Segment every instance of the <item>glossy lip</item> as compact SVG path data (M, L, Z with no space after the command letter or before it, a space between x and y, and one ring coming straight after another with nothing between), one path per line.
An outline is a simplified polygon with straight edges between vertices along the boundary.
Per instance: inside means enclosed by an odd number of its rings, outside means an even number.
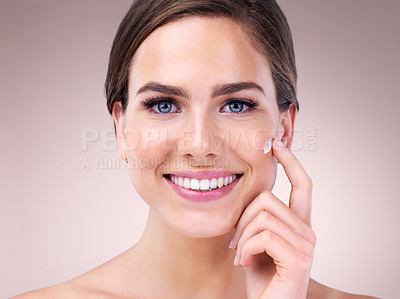
M209 191L200 191L187 189L179 186L174 183L165 176L163 176L164 178L177 194L187 199L198 202L207 202L216 200L230 193L242 177L242 174L239 174L237 178L232 183L221 188L217 188L213 190ZM173 175L181 176L182 172L177 172ZM204 175L205 172L197 174L200 175ZM230 174L236 174L231 172L225 172ZM210 178L208 176L202 178ZM222 173L221 171L219 175Z
M216 170L195 171L188 170L186 171L177 171L170 173L167 174L170 175L175 175L173 176L192 178L201 180L202 179L210 179L215 178L224 177L235 174L239 174L241 175L242 173L235 172L226 170L222 170L214 169Z

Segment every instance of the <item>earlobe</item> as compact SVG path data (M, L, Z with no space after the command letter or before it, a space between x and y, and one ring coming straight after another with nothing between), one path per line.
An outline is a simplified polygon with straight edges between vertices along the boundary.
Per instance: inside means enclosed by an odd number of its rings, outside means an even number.
M291 149L292 144L293 140L294 130L295 119L297 114L297 107L293 104L291 104L289 108L289 109L282 113L281 112L280 123L281 127L282 126L283 130L283 134L281 138L286 145L287 148Z
M127 156L125 151L127 147L126 144L126 138L125 129L126 125L125 112L122 107L121 101L116 101L113 105L112 113L114 121L116 134L119 147L119 154L122 159Z

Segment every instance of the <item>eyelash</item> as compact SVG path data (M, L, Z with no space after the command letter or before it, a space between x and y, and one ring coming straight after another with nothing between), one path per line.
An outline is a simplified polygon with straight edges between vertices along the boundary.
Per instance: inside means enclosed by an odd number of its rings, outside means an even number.
M171 103L177 107L179 113L181 111L177 102L174 100L170 98L166 97L154 97L152 98L148 98L141 101L140 102L140 106L147 110L151 113L155 115L169 115L173 113L178 113L176 112L161 113L153 111L152 107L160 103ZM248 109L243 112L226 112L228 113L236 115L245 115L254 110L259 104L259 102L245 99L230 99L223 104L223 108L233 103L239 103L248 106Z

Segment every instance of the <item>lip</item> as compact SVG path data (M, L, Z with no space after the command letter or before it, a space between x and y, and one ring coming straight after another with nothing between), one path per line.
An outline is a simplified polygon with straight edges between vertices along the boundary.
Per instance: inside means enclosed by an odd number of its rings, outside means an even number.
M240 174L231 184L209 191L200 191L188 189L179 186L175 184L166 177L168 176L163 176L163 177L176 193L181 196L192 201L199 202L205 202L214 201L223 197L229 194L240 180L243 174ZM189 175L185 176L181 174L184 173L189 174L185 171L179 172L172 173L177 176L189 177L194 178L210 178L210 172L208 172L207 177L204 170L196 174L191 173L192 176ZM226 176L232 174L237 174L227 171L223 172L219 172L218 175L223 177L222 173L226 173ZM214 175L216 172L211 171ZM193 177L193 175L197 175L197 177Z
M242 174L242 173L225 170L213 169L215 170L195 171L188 170L184 171L177 171L170 173L167 174L170 175L174 175L180 177L184 177L197 179L201 180L202 179L211 179L213 178L224 177L235 174Z

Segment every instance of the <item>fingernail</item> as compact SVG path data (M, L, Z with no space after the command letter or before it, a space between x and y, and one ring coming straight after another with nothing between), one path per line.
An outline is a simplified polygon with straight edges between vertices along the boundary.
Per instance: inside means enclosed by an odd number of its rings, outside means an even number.
M271 138L264 144L263 148L264 152L264 154L266 154L271 150L272 146L272 138Z
M281 140L275 140L276 143L279 147L284 148L285 148L285 146L282 142Z
M238 266L238 256L236 253L233 265L236 266Z
M232 249L233 249L233 241L232 239L229 245L229 248Z

